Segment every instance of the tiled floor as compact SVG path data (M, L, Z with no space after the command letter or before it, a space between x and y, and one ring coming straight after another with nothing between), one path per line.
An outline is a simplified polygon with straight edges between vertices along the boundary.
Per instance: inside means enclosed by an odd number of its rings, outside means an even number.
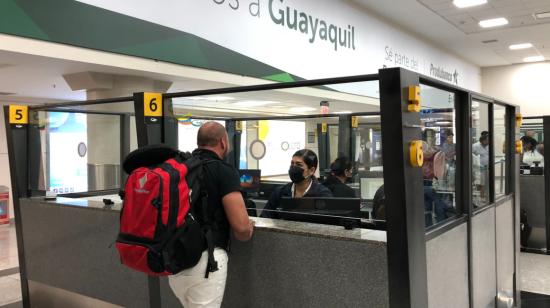
M21 300L20 277L18 273L18 262L17 247L15 227L6 225L0 225L0 307L10 304L11 305Z
M550 307L550 296L548 295L538 294L527 292L522 292L521 295L522 300L522 304L521 307L524 308L546 308Z
M546 255L529 253L521 253L520 263L521 273L521 290L536 293L550 295L550 255Z
M16 267L18 267L18 262L17 245L15 227L12 225L0 225L0 271Z
M21 301L21 297L20 278L19 274L14 274L12 275L0 277L0 307L5 305L10 304Z

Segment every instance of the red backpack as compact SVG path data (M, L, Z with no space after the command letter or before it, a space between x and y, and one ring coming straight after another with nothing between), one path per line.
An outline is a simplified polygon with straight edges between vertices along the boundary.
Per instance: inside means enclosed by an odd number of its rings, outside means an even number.
M116 246L122 263L130 268L150 275L161 276L171 275L196 265L200 259L203 251L207 248L209 256L205 278L209 273L217 270L217 264L212 256L214 250L212 229L207 214L207 202L208 194L204 186L204 162L188 153L182 153L164 145L154 145L141 148L130 153L124 161L123 168L129 175L122 193L123 201L120 217L120 228ZM197 221L195 211L197 202L202 202L204 227Z

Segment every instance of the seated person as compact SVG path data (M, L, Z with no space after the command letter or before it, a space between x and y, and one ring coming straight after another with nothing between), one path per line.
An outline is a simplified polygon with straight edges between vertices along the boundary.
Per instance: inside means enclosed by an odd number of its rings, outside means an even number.
M294 153L288 173L292 182L280 187L278 187L274 190L261 215L261 217L270 218L278 218L275 212L280 206L280 202L283 197L301 198L304 197L332 197L330 190L319 183L314 175L317 169L318 163L317 155L312 151L305 148Z
M523 143L523 147L524 151L522 159L522 163L530 166L534 165L534 162L538 162L538 166L543 167L544 165L544 157L537 150L538 142L534 138L527 136L523 136L521 139Z
M373 200L373 208L372 213L371 215L373 219L378 220L386 220L386 210L385 208L386 206L384 190L384 185L381 185L377 190L375 193Z
M322 184L329 189L330 189L334 197L349 198L356 198L356 194L352 188L345 184L351 179L352 175L352 164L350 160L346 157L338 157L331 165L331 169L330 174L327 178Z

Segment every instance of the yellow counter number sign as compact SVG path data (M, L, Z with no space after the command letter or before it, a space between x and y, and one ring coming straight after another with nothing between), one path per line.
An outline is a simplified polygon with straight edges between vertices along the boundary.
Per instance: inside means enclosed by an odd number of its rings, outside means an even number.
M24 124L28 124L29 121L28 116L28 106L14 105L10 105L9 108L9 123L12 124L20 125Z
M162 94L160 93L144 93L144 116L147 117L162 117L163 112L163 105Z

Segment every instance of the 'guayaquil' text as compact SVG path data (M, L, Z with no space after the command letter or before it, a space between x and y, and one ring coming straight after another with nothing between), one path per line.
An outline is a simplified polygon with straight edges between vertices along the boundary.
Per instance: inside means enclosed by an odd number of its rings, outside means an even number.
M280 5L278 6L273 2L278 2L283 3L283 0L269 0L269 10L272 21L276 24L286 27L291 30L299 31L309 37L309 42L314 43L317 38L324 41L328 41L334 46L334 50L338 50L338 48L346 48L355 50L355 27L348 25L346 29L332 24L328 24L325 20L321 20L310 15L304 12L301 12L288 6L284 7Z

